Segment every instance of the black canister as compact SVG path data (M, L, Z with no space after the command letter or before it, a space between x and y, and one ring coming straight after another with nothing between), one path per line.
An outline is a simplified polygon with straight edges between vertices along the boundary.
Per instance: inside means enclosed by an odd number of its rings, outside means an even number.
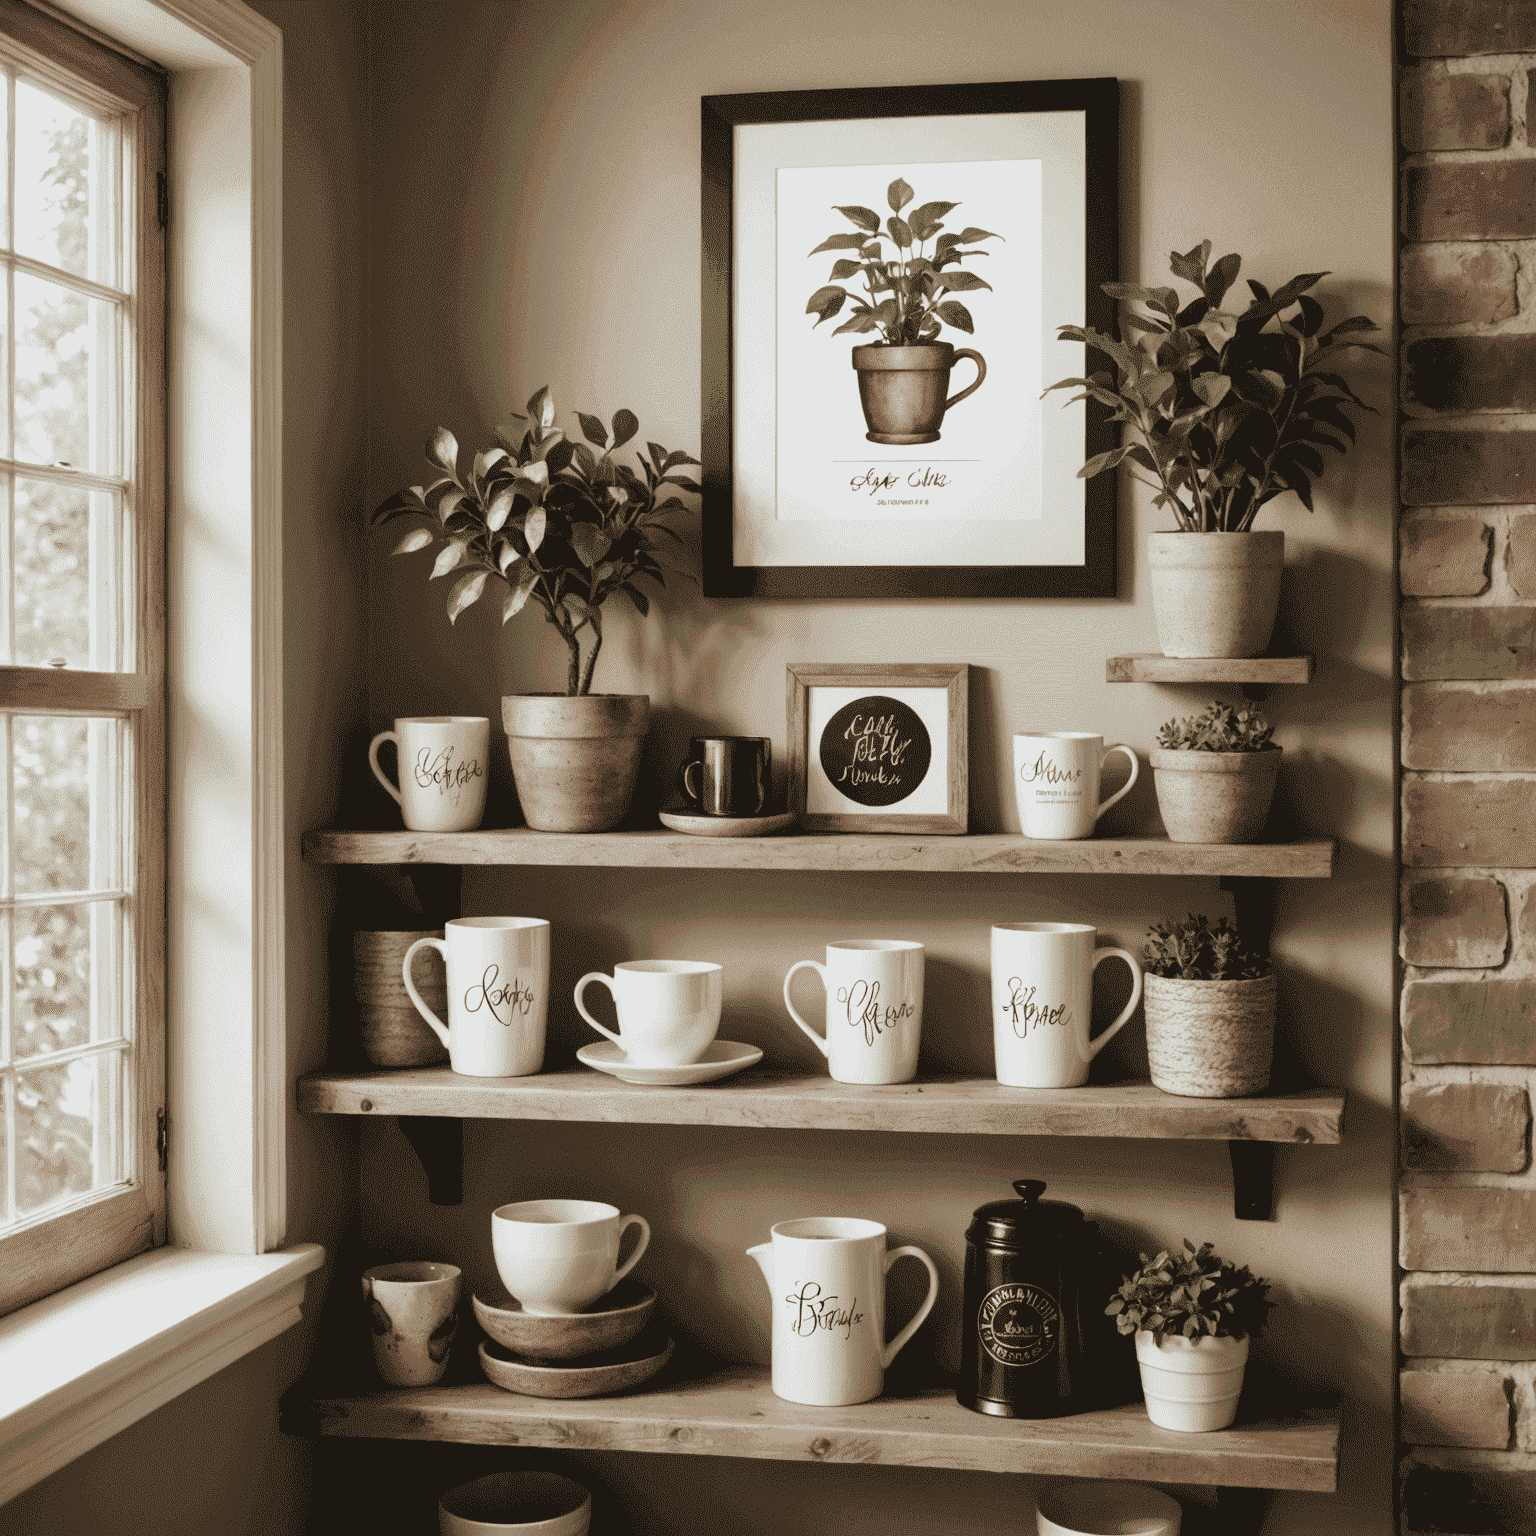
M1092 1404L1085 1308L1092 1308L1094 1298L1083 1295L1092 1247L1081 1209L1065 1202L1041 1200L1045 1182L1025 1179L1013 1183L1021 1199L992 1202L977 1209L966 1235L962 1354L957 1399L963 1406L985 1414L1022 1418L1049 1418L1080 1411Z

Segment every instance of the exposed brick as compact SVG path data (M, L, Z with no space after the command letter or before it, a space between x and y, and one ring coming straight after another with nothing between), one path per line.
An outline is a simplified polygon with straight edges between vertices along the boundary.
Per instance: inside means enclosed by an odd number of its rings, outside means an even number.
M1466 687L1416 683L1403 690L1403 721L1402 758L1405 766L1413 769L1470 772L1512 772L1536 768L1536 685L1517 684L1488 691L1473 691Z
M1524 239L1536 235L1536 160L1521 159L1484 162L1441 162L1408 166L1405 173L1404 232L1408 239L1418 241L1457 240Z
M1402 1350L1408 1356L1471 1359L1536 1359L1536 1287L1516 1284L1465 1284L1414 1279L1402 1286Z
M1536 1269L1536 1189L1478 1188L1406 1189L1400 1194L1400 1246L1402 1267L1409 1270L1490 1273L1523 1273Z
M1441 69L1421 68L1404 71L1400 89L1400 135L1403 148L1411 152L1467 149L1490 150L1505 147L1510 132L1509 76L1493 74L1447 74Z
M1402 910L1401 954L1406 963L1427 967L1479 968L1498 966L1504 962L1509 934L1505 891L1500 881L1487 877L1432 876L1413 878L1405 883Z
M1424 1533L1453 1533L1457 1536L1536 1536L1536 1473L1525 1471L1503 1471L1482 1467L1449 1469L1416 1464L1405 1480L1403 1505L1407 1532L1414 1536Z
M1536 516L1527 514L1512 519L1506 555L1506 567L1512 586L1519 595L1525 597L1536 597Z
M1467 412L1485 410L1536 411L1536 334L1440 337L1416 340L1406 346L1406 399L1430 411Z
M1439 781L1407 780L1403 788L1403 862L1412 868L1451 868L1462 866L1536 868L1536 781L1479 779Z
M1477 1065L1501 1064L1536 1065L1536 980L1446 981L1415 979L1405 985L1402 996L1403 1036L1409 1060L1417 1064L1455 1063Z
M1505 1449L1510 1441L1511 1405L1504 1376L1488 1371L1431 1371L1410 1369L1400 1372L1403 1441L1413 1444Z
M1536 51L1536 10L1524 0L1403 0L1404 40L1409 54L1424 57Z
M1536 607L1437 607L1407 606L1401 613L1404 681L1536 679Z
M1471 596L1487 588L1491 545L1491 529L1476 519L1418 519L1402 524L1400 534L1400 584L1404 596Z
M1536 431L1491 432L1429 429L1405 432L1403 440L1403 501L1408 505L1519 503L1536 501Z
M1404 247L1400 262L1402 320L1406 325L1450 324L1499 321L1517 313L1517 265L1512 252L1500 246L1486 244L1464 245L1435 244Z
M1511 1085L1475 1083L1471 1084L1411 1084L1404 1088L1402 1104L1402 1142L1404 1167L1418 1171L1473 1172L1518 1172L1524 1170L1530 1114L1526 1089Z

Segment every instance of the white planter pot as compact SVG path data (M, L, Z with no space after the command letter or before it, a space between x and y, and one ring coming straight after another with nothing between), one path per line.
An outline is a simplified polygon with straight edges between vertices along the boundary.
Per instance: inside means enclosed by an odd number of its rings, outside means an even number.
M529 828L572 833L612 829L626 815L636 782L649 715L649 696L598 695L578 696L545 694L503 696L502 709L516 789Z
M1134 1337L1149 1419L1161 1428L1186 1432L1207 1432L1227 1428L1235 1418L1250 1346L1247 1337L1190 1339L1138 1331Z
M1257 841L1264 830L1277 781L1281 750L1225 753L1185 749L1153 749L1150 754L1157 800L1169 839L1174 842L1217 844L1245 844Z
M1143 977L1147 1047L1153 1085L1172 1095L1206 1098L1237 1098L1264 1092L1270 1080L1278 991L1274 975L1244 980L1187 980L1147 974Z
M1160 645L1165 656L1189 658L1246 657L1262 654L1269 644L1277 612L1284 555L1284 532L1196 533L1182 531L1152 533L1148 539L1153 603Z

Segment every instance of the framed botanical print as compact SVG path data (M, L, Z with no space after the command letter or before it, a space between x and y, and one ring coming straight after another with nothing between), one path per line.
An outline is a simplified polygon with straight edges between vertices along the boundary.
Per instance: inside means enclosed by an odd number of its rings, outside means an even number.
M1109 596L1115 592L1114 477L1079 478L1086 459L1115 445L1113 426L1097 402L1040 396L1052 382L1085 373L1083 345L1057 339L1064 323L1114 330L1114 307L1099 285L1116 277L1118 89L1113 78L962 86L865 89L704 97L703 172L704 592L717 597Z

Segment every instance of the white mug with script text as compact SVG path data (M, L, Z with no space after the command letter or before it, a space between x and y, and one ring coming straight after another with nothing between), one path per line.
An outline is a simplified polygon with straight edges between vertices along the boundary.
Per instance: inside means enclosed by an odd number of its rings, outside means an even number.
M476 917L449 920L442 940L430 936L415 941L405 953L402 969L405 987L416 1009L449 1050L451 1069L459 1074L487 1077L536 1075L542 1068L546 1034L550 925L547 920L527 917ZM429 946L444 955L447 975L448 1019L446 1024L425 1004L411 977L414 955Z
M910 1081L916 1074L922 1019L924 976L924 946L918 942L901 940L848 940L827 944L825 964L810 959L796 963L784 977L784 1002L794 1022L828 1059L833 1080L857 1084L894 1084ZM790 997L790 981L803 968L817 971L826 990L825 1034L818 1033L797 1011Z
M1041 840L1073 840L1090 837L1101 814L1127 794L1137 781L1139 765L1134 749L1124 744L1105 746L1102 736L1083 733L1022 733L1014 736L1014 781L1023 835ZM1131 775L1123 786L1102 803L1099 799L1101 769L1108 756L1119 751L1130 761Z
M375 777L400 806L405 827L410 830L440 832L477 829L485 810L489 760L489 720L484 717L437 716L396 718L393 730L378 733L369 745L369 762ZM379 765L379 749L386 741L393 741L397 748L399 787L388 779Z

